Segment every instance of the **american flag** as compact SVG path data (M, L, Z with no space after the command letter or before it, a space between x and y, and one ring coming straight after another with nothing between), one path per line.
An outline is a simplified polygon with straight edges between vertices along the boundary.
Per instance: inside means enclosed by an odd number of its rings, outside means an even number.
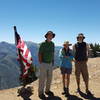
M15 43L17 48L19 60L21 62L21 66L23 66L22 70L23 72L22 73L22 77L25 78L28 74L28 70L30 67L32 63L32 57L31 53L26 44L22 39L19 34L18 34L15 26L14 25L15 37Z

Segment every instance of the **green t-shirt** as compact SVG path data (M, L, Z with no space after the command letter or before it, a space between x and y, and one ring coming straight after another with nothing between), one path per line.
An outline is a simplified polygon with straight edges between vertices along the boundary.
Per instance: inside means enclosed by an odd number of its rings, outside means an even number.
M39 49L39 54L43 55L42 56L42 62L49 63L51 63L54 59L54 44L51 40L51 42L45 41L46 42L42 42Z

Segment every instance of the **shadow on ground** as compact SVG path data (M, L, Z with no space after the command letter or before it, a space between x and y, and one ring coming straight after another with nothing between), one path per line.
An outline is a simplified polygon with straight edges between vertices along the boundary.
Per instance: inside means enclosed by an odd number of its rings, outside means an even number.
M31 100L30 97L32 94L33 96L33 92L32 87L26 87L28 88L23 87L19 89L18 90L17 92L19 97L20 95L23 99L24 100Z
M60 97L56 96L49 96L44 99L40 99L43 100L62 100Z
M93 97L95 96L92 94L88 95L84 93L81 91L79 93L81 97L85 98L83 99L92 100L100 100L100 98Z
M83 99L78 97L74 95L71 95L67 97L67 100L83 100Z
M52 96L54 97L47 97L46 100L63 100L61 98L57 96Z

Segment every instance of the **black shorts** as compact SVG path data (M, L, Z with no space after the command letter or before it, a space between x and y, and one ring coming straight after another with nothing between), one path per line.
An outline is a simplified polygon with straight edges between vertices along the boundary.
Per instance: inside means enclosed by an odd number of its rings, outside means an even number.
M59 69L61 70L61 74L71 74L72 72L72 68L68 68L62 67Z

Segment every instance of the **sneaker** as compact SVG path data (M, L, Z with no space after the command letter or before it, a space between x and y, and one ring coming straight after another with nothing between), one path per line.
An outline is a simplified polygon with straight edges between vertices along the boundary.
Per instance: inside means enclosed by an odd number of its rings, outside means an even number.
M40 94L39 97L41 99L46 99L46 96L44 94Z
M54 93L51 91L45 92L45 94L49 96L54 96Z

